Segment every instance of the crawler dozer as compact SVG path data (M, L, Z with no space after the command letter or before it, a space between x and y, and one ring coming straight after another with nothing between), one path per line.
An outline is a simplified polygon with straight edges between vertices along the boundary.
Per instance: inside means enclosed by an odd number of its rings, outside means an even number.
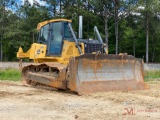
M54 19L39 23L37 27L38 33L38 38L37 43L33 43L30 48L27 52L23 52L23 49L20 47L17 53L17 57L20 59L25 58L33 59L34 63L23 67L22 72L22 81L24 85L30 85L35 86L39 85L44 86L48 86L57 89L72 91L77 93L80 95L87 94L95 92L110 91L118 90L122 91L131 90L139 90L148 88L144 81L143 59L138 59L130 55L124 54L114 55L116 54L108 54L108 47L104 44L102 39L96 26L94 28L95 34L98 40L82 39L82 24L79 28L80 31L78 39L77 36L73 30L71 23L73 21L66 19ZM83 21L80 19L79 25Z

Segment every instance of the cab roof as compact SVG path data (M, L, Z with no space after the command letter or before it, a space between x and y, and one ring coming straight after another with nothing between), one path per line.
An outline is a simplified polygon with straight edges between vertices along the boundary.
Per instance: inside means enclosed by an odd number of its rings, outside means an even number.
M54 22L63 22L61 21L68 22L73 22L71 20L67 19L51 19L53 20L49 20L39 23L38 22L37 28L38 32L41 28L42 27L49 23Z

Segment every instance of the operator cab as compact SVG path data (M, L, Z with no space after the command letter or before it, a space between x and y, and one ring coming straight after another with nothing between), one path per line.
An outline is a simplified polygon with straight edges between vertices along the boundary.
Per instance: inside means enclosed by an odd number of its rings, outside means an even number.
M47 55L50 56L61 56L62 49L63 45L63 41L64 39L66 40L73 41L72 37L71 39L71 34L68 27L68 21L54 21L52 22L51 22L41 27L39 31L38 42L39 43L46 44L48 46L47 51Z

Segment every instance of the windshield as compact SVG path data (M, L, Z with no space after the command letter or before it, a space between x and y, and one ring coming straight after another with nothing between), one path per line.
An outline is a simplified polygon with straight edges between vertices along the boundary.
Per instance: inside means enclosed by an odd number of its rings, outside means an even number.
M39 40L40 41L47 42L48 38L49 28L49 24L48 24L44 26L40 29Z

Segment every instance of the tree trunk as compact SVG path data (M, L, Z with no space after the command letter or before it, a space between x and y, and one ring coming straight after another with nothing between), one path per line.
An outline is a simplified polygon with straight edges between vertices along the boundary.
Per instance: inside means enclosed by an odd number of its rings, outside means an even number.
M87 20L87 38L89 38L89 24L90 20L88 18ZM87 9L89 13L89 4L87 0Z
M105 42L107 50L106 49L108 55L108 20L107 11L105 11Z
M135 39L133 39L133 54L135 58Z
M1 50L0 48L1 54L1 55L0 58L1 56L1 61L3 61L3 50L2 39L2 35L1 37L1 42L0 46Z
M153 35L152 37L152 62L154 62L155 56L156 46L157 44L156 45L157 41L156 43L157 40L154 40Z
M54 5L54 18L56 15L56 2Z
M33 31L32 38L32 39L33 44L35 40L34 39L34 33Z
M0 49L1 53L0 58L1 56L1 61L3 61L3 42L2 44L3 40L4 30L5 22L6 14L5 16L6 12L5 9L6 7L5 0L2 1L3 7L3 11L2 9L3 13L2 11L3 16L2 21L3 21L2 24L2 29L1 40Z
M116 43L116 54L118 54L118 4L117 0L115 0L115 29Z
M148 54L149 48L149 42L148 44L149 40L149 28L148 17L148 13L146 13L146 62L149 62L149 58Z
M61 1L62 0L58 1L60 2L60 18L61 16L62 8Z

